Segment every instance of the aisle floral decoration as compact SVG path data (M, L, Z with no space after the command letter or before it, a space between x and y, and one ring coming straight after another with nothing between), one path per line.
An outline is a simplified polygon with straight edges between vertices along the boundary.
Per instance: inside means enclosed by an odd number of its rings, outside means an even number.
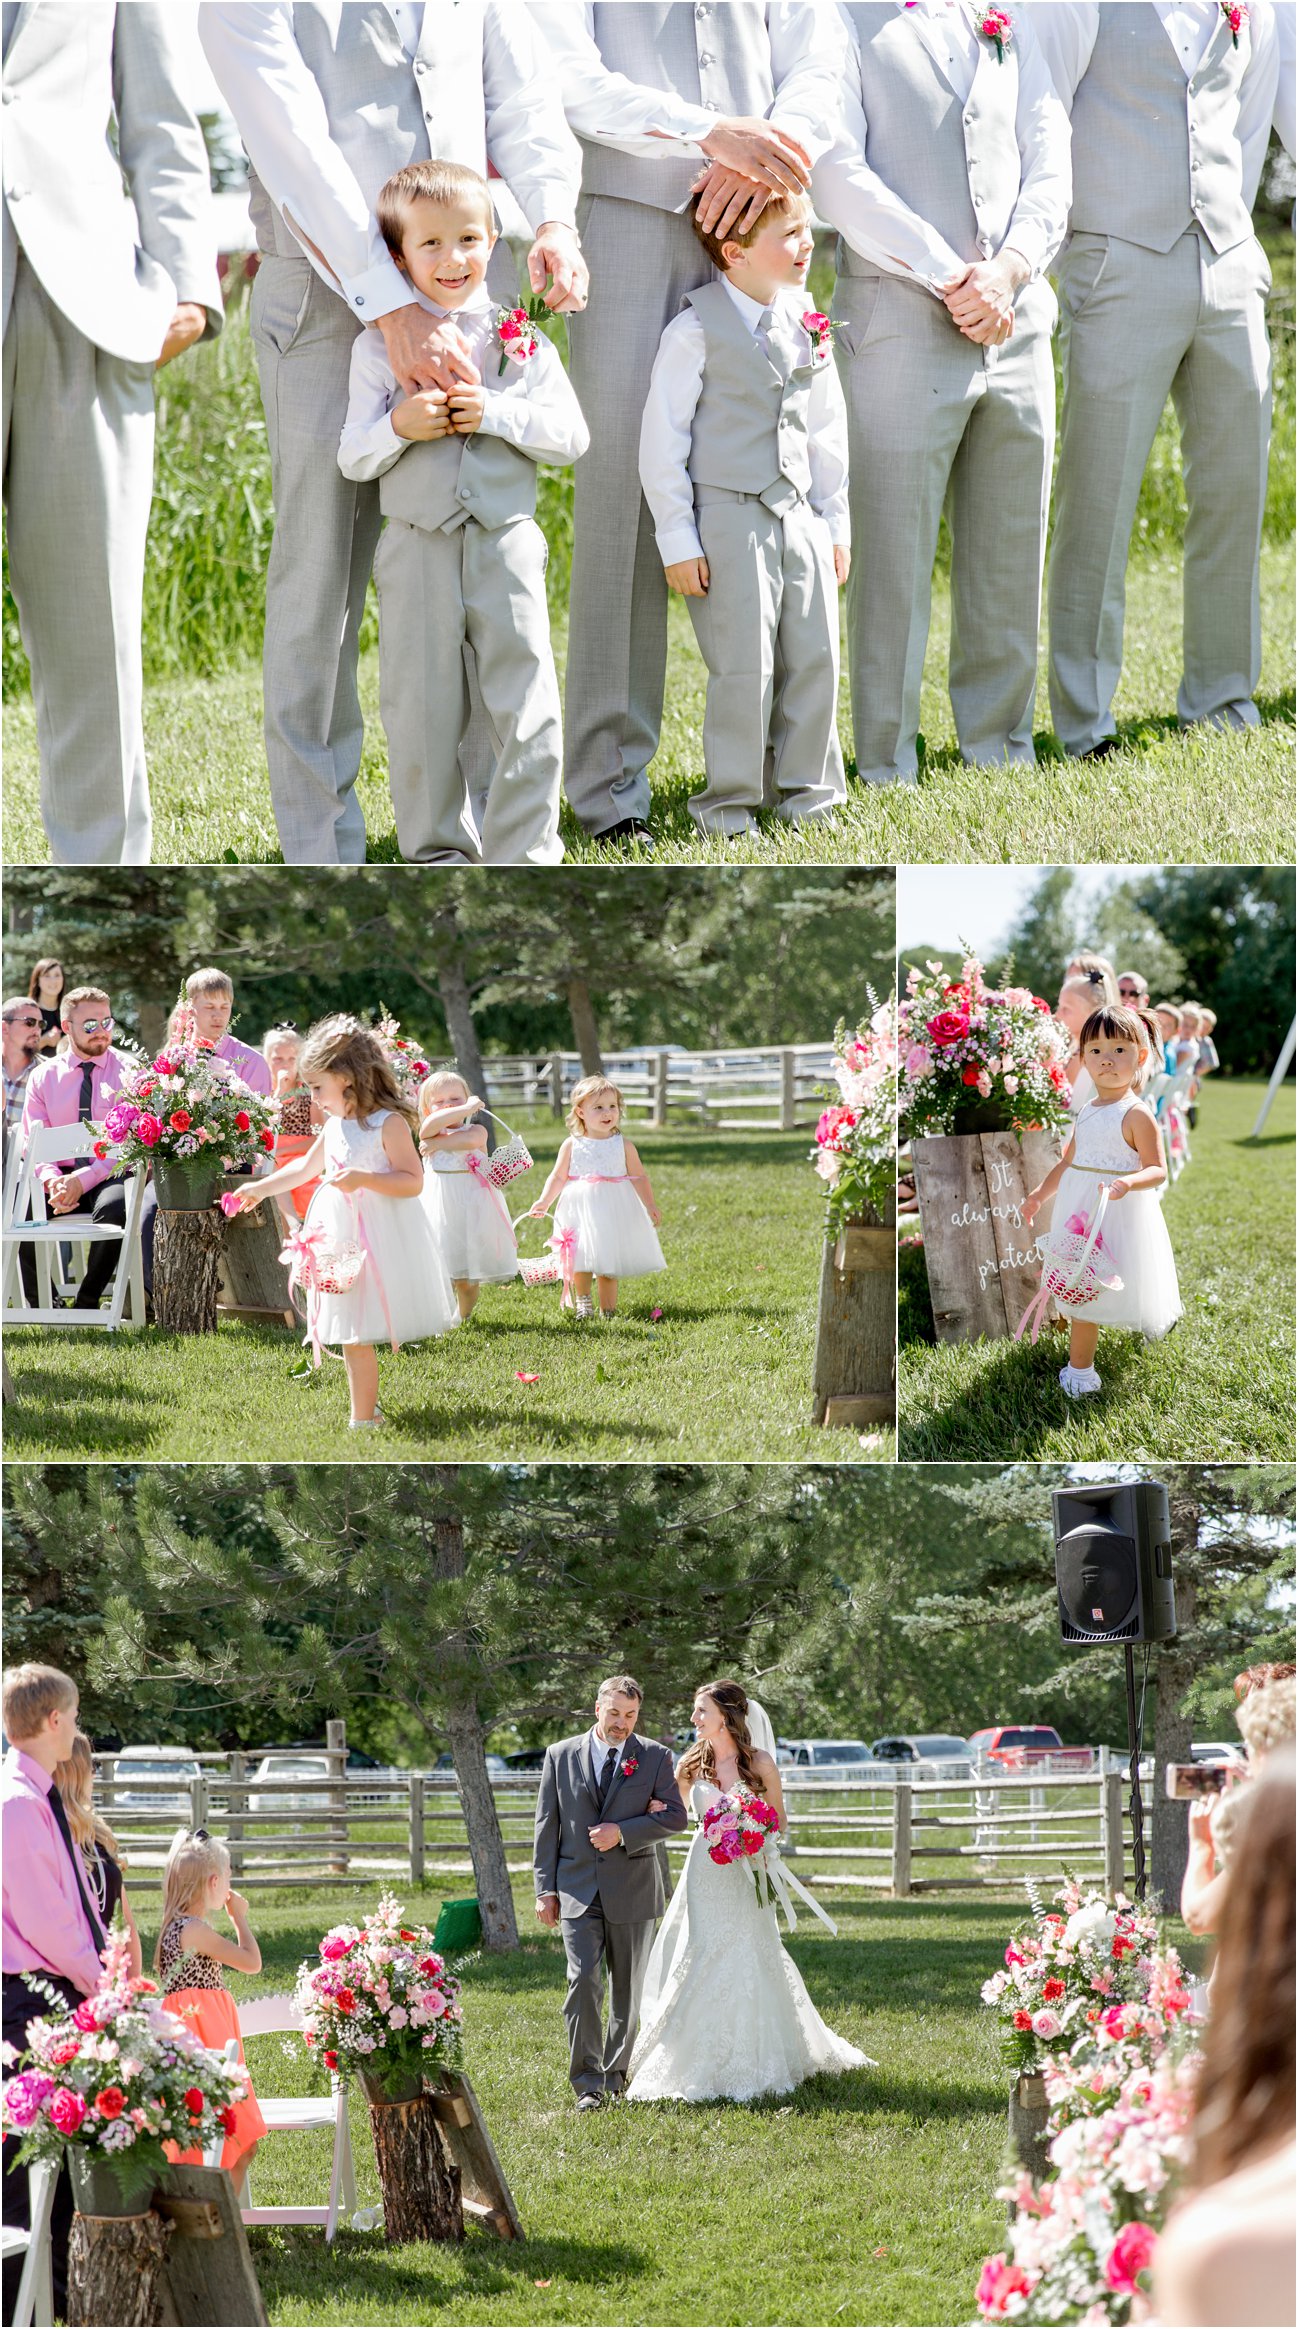
M148 2194L167 2169L166 2140L188 2151L234 2133L234 2106L247 2092L245 2068L203 2045L186 2025L162 2006L154 1982L130 1973L130 1944L124 1933L115 1930L103 1950L104 1971L98 1988L70 2011L51 1985L47 1993L54 2011L27 2024L28 2047L17 2073L6 2080L0 2100L4 2134L20 2137L19 2161L59 2161L66 2143L110 2165L126 2199Z
M418 1116L420 1088L432 1072L431 1065L414 1039L402 1034L399 1021L380 1003L378 1021L374 1033L384 1052L400 1093L403 1107Z
M1154 1917L1119 1894L1110 1899L1096 1888L1085 1889L1070 1877L1056 1898L1059 1905L1046 1910L1038 1887L1029 1879L1027 1888L1033 1912L1033 1923L1011 1937L1004 1952L1004 1965L982 1985L982 2000L997 2008L1002 2027L1002 2053L1007 2066L1018 2075L1037 2072L1069 2048L1109 2007L1146 1998L1159 1931Z
M847 1221L871 1214L881 1217L895 1187L898 1038L896 997L879 1004L871 992L871 1016L853 1029L840 1021L834 1037L836 1094L818 1120L812 1157L817 1172L827 1189L827 1235L833 1239Z
M192 1167L197 1160L226 1172L245 1171L273 1151L279 1117L278 1104L251 1091L227 1063L215 1056L213 1044L196 1034L192 1012L184 1002L173 1016L173 1032L156 1056L131 1065L103 1119L93 1152L115 1170L172 1164Z
M940 960L910 969L898 1016L899 1105L903 1138L951 1133L959 1110L1000 1103L1011 1129L1064 1130L1070 1122L1069 1093L1064 1067L1070 1049L1068 1035L1054 1022L1049 1004L1025 987L988 988L980 961L972 953L964 960L958 981L949 978Z
M462 2034L461 1984L449 1971L426 1926L404 1924L401 1903L385 1891L376 1910L358 1924L335 1925L319 1942L318 1958L300 1964L293 1996L302 2015L303 2044L324 2069L344 2080L362 2070L388 2083L459 2066Z

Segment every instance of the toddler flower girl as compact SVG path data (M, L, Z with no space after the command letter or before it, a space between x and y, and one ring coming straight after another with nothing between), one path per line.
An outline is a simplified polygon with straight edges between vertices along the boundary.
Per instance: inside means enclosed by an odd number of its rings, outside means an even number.
M529 1211L543 1217L554 1204L556 1242L562 1254L566 1243L565 1288L571 1283L578 1319L593 1317L592 1282L597 1279L600 1317L615 1316L619 1279L653 1274L667 1267L655 1229L660 1217L647 1175L635 1149L621 1134L622 1093L606 1076L594 1075L582 1079L574 1089L568 1120L570 1131L540 1198Z

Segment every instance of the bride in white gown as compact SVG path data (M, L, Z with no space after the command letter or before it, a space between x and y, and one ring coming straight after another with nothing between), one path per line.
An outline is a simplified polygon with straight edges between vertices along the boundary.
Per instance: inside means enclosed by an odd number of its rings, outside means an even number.
M699 1690L692 1709L696 1740L676 1769L682 1796L698 1822L682 1873L656 1937L647 1971L627 2093L628 2101L729 2099L743 2103L771 2093L785 2094L819 2071L838 2072L869 2065L869 2058L833 2033L817 2014L798 1970L780 1942L774 1897L760 1898L751 1861L719 1865L711 1859L701 1819L724 1792L762 1796L779 1814L781 1835L786 1825L778 1768L769 1749L753 1744L748 1717L770 1737L769 1724L736 1682L719 1681ZM785 1899L792 1881L768 1844L772 1880ZM836 1929L804 1891L816 1914Z

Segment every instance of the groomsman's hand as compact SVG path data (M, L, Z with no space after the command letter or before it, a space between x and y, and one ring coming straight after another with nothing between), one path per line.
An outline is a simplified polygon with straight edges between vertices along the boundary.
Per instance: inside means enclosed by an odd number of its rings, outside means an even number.
M795 193L809 188L812 164L804 148L766 119L759 117L735 117L721 120L700 143L708 159L723 163L731 170L770 189Z
M668 564L664 570L668 587L686 596L703 596L707 594L710 579L707 561L702 557Z
M450 392L447 400L452 432L464 434L473 433L481 426L484 410L484 390L481 383L471 386L458 387Z
M446 436L452 432L447 393L440 389L423 390L398 404L390 416L395 433L409 441L425 441Z
M546 222L540 226L528 257L529 284L533 294L541 295L552 312L566 314L581 311L586 305L589 288L589 272L583 259L575 230L561 222ZM546 290L547 275L551 286Z
M1013 334L1015 294L1030 272L1016 252L1004 251L995 258L972 266L945 288L944 301L952 318L963 334L978 344L1002 345Z
M840 588L844 586L848 578L851 560L850 547L835 544L833 550L834 569L837 584Z
M697 215L704 231L712 232L722 244L729 235L741 233L756 224L771 198L771 190L763 183L755 183L751 177L718 162L709 166L695 182L694 191L700 196Z
M416 302L390 311L377 322L394 375L409 398L422 389L440 388L447 391L461 381L475 382L481 376L460 330L449 318L436 319Z
M160 369L202 337L206 328L207 314L202 305L194 302L183 302L176 306L169 324L154 369Z
M539 1921L548 1928L554 1927L559 1922L560 1904L557 1895L546 1895L538 1898L535 1905L535 1912Z

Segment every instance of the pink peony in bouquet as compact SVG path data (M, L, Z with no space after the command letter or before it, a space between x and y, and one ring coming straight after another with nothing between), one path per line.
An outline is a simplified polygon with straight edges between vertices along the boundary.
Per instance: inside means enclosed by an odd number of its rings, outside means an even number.
M1063 1130L1070 1122L1069 1090L1064 1069L1070 1040L1053 1019L1048 1002L1022 987L987 988L979 959L970 954L962 964L960 980L949 979L940 960L910 970L899 1014L899 1107L903 1138L950 1133L959 1110L989 1102L1003 1107L1006 1127Z
M342 1924L331 1929L319 1942L318 1961L306 1960L300 1965L293 1997L302 2014L303 2043L328 2071L344 2079L361 2069L383 2082L402 2080L431 2069L454 2068L460 2060L462 2012L459 1983L434 1948L431 1933L423 1926L408 1927L402 1922L401 1905L391 1894L383 1893L376 1910L358 1925Z
M247 2091L247 2072L205 2046L184 2023L163 2006L152 1981L131 1974L129 1941L116 1929L103 1949L103 1976L95 1992L70 2011L51 1986L51 2013L27 2023L27 2049L17 2075L6 2080L0 2102L4 2134L20 2138L19 2160L60 2160L65 2142L112 2166L126 2199L149 2193L167 2166L166 2141L186 2149L206 2145L234 2130L233 2106Z
M879 1005L871 994L872 1016L853 1029L840 1021L835 1033L834 1073L838 1090L818 1120L812 1154L816 1172L826 1187L829 1235L835 1236L846 1221L865 1215L881 1215L894 1186L896 1162L897 1036L895 997Z
M774 1807L762 1798L735 1791L723 1795L705 1811L702 1824L709 1856L716 1864L723 1866L746 1860L755 1860L763 1851L769 1839L778 1833L779 1819Z

